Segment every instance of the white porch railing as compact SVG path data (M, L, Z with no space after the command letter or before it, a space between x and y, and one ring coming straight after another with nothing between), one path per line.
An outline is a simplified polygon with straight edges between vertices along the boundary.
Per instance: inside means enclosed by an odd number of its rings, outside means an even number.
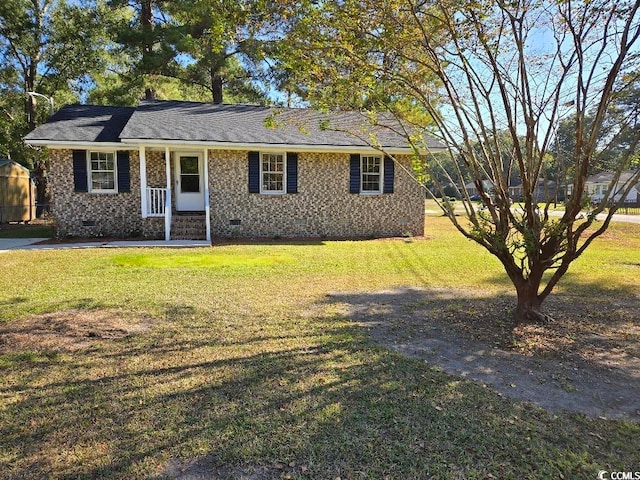
M147 187L147 213L149 217L163 217L165 214L165 207L167 196L167 189L165 188Z

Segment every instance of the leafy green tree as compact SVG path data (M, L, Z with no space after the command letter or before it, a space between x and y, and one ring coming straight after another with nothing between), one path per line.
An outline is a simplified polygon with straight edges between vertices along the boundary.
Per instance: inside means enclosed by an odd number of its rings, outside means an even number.
M223 88L233 95L246 98L250 101L259 101L264 99L264 95L252 84L252 73L249 68L262 60L262 42L260 37L263 28L270 18L266 13L265 2L258 0L182 0L171 5L170 14L181 26L184 36L176 43L178 51L189 57L185 70L185 80L204 87L210 92L213 103L223 103Z
M214 103L222 103L225 93L231 101L264 102L266 97L254 80L260 71L263 58L263 46L270 41L267 30L275 17L272 13L276 11L271 3L257 0L136 0L109 0L111 7L122 12L120 21L111 26L114 37L120 46L114 59L114 69L119 71L113 91L115 98L123 99L119 92L138 91L144 83L145 98L154 98L161 89L158 85L164 82L166 87L168 79L175 79L192 89L188 92L196 92L199 98L204 90ZM118 88L118 84L131 87Z
M102 28L96 20L92 10L82 3L59 0L4 0L0 5L0 104L2 112L0 122L0 134L7 155L33 169L37 182L39 203L46 203L46 184L47 160L45 155L22 145L21 138L50 115L49 106L38 97L28 92L36 92L56 100L57 105L77 97L88 79L87 73L101 68L102 52L100 46L105 40Z
M294 30L286 64L307 99L322 108L357 108L368 111L373 121L380 110L393 114L400 122L398 129L419 154L427 150L423 132L431 130L447 147L454 178L461 190L467 220L456 216L448 200L440 206L461 233L484 247L500 261L518 293L514 320L535 321L546 318L541 306L570 266L609 225L615 206L607 211L605 221L594 226L595 217L611 203L610 197L581 218L582 199L572 196L561 219L549 216L549 203L540 205L535 195L536 187L549 168L558 118L570 107L577 121L572 135L571 178L572 191L583 191L588 172L597 159L598 139L626 138L615 163L614 186L634 155L640 138L627 109L620 112L622 122L607 130L611 105L630 91L631 73L637 71L637 42L640 35L639 1L635 0L567 0L560 2L529 0L400 1L346 0L338 2L298 2L304 13ZM508 180L516 168L523 185L523 203L512 208ZM467 175L475 185L485 209L475 209L464 186ZM640 178L640 170L623 187L628 192ZM439 163L431 161L428 168L439 169ZM506 130L508 142L498 141Z
M138 91L142 91L146 99L156 98L158 81L163 76L175 76L180 68L176 59L175 40L179 34L178 27L171 22L165 9L172 2L165 0L107 0L112 13L111 22L105 22L106 29L117 46L111 58L110 70L114 73L98 79L104 81L100 85L104 95L111 86L113 98L118 99L117 103L124 103L125 92L132 92L136 97ZM128 103L136 103L139 97Z

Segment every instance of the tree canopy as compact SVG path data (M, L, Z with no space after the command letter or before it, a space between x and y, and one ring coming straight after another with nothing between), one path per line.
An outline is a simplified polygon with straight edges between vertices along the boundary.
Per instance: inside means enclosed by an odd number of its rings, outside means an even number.
M617 206L611 194L584 217L580 217L586 201L581 195L588 175L599 162L614 172L609 194L625 169L636 159L639 133L636 124L635 88L638 68L637 41L640 34L639 2L631 0L570 0L555 2L541 0L491 1L400 1L347 0L340 2L308 2L304 18L296 25L289 63L303 96L323 108L356 108L371 112L385 111L394 114L407 128L405 132L417 155L428 153L424 139L412 133L417 129L436 136L447 146L449 159L446 163L429 157L426 164L444 212L462 234L481 245L500 260L519 295L515 318L522 320L545 319L541 305L573 262L607 227ZM549 202L540 203L534 191L550 166L561 139L556 130L569 117L574 123L563 140L568 181L574 193L560 219L549 214ZM444 194L444 187L453 184L458 187L466 213L464 220L456 216L454 207ZM516 170L522 187L522 203L513 205L509 186ZM470 182L481 198L482 209L473 204L466 183ZM640 169L623 185L627 193L640 178ZM605 212L605 220L595 225L596 214Z
M117 54L113 59L118 75L102 83L107 86L118 85L113 90L114 98L121 98L122 85L125 91L144 91L145 98L153 98L170 84L186 87L191 99L205 98L216 103L222 103L226 95L230 101L265 102L266 98L255 80L260 77L264 46L271 41L269 34L274 20L279 18L275 4L258 0L231 1L227 0L109 0L110 9L121 12L119 20L110 25L110 31L117 45ZM108 90L102 87L103 95Z
M0 153L32 168L36 177L38 204L46 204L47 192L47 170L46 157L43 153L28 148L22 142L22 137L50 115L49 103L41 97L49 97L54 104L70 103L77 100L91 72L103 68L103 46L106 41L105 32L96 20L92 10L80 2L70 2L59 0L5 0L0 5L0 99Z

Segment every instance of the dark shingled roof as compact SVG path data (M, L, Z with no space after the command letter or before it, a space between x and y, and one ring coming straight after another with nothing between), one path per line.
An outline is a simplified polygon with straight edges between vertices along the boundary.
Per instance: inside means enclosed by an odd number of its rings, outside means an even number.
M25 141L36 140L91 142L119 142L119 135L135 110L135 107L125 107L82 105L75 104L65 106L51 117L48 122L38 127L25 137Z
M222 105L174 101L144 101L138 107L121 135L121 139L177 140L181 141L253 144L305 145L314 146L368 146L367 142L356 137L361 135L368 140L371 130L362 129L368 118L358 112L342 112L327 114L308 109L295 109L242 105ZM406 140L387 127L399 127L393 120L378 120L381 125L373 130L378 141L386 147L407 148ZM440 143L434 142L433 147L441 147ZM357 136L346 132L355 132Z
M24 140L76 141L83 142L114 142L131 140L166 141L175 141L183 143L206 143L307 146L312 147L367 147L373 134L382 146L389 148L409 148L404 138L392 130L400 125L391 119L380 116L376 127L365 128L368 119L364 114L357 112L342 112L325 114L309 109L292 109L244 105L220 105L204 103L159 100L155 101L143 101L137 108L71 105L63 108L46 123L29 134ZM428 148L444 148L437 140L428 139Z

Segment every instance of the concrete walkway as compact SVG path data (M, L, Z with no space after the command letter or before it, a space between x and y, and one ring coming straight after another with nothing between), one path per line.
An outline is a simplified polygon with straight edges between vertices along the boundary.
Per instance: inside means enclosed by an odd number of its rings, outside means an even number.
M31 245L35 243L43 241L49 239L43 238L6 238L0 238L0 251L4 251L18 249L22 249Z
M630 215L615 213L612 217L612 222L618 222L640 224L640 215ZM442 211L431 208L425 210L425 214L430 215L442 215ZM558 217L562 217L565 212L559 211L549 211L549 216ZM607 214L601 213L596 216L596 220L602 221L606 219ZM465 214L464 210L460 209L455 211L456 214L463 215Z
M41 238L26 238L22 239L0 239L0 252L5 252L13 250L48 250L71 249L96 248L150 248L154 247L177 248L206 247L210 247L212 243L205 241L179 240L166 241L160 240L109 241L102 241L74 243L63 243L41 244L37 243L49 239Z

